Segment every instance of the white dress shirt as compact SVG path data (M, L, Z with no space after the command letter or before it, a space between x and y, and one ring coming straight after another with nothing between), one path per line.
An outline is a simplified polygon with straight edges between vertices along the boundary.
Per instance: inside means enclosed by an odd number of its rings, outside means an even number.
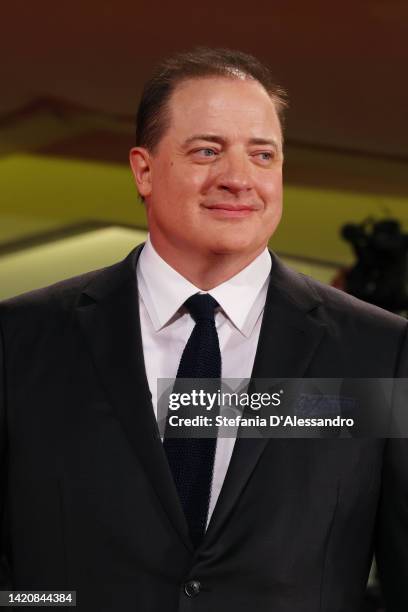
M166 263L157 253L148 237L137 264L137 278L139 294L139 305L144 361L154 411L157 419L157 378L175 378L183 351L195 324L191 316L182 306L189 297L201 291ZM219 340L222 363L222 378L250 378L258 342L271 267L271 258L266 248L260 255L238 274L209 291L220 306L215 315L215 322ZM217 440L207 526L214 509L225 478L235 443L235 438L219 438Z

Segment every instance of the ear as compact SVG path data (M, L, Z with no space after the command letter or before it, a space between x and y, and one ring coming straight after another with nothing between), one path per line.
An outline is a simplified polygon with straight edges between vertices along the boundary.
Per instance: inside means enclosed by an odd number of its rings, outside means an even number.
M150 195L152 188L152 175L151 158L148 150L142 147L133 147L130 151L129 158L132 171L140 196L144 198Z

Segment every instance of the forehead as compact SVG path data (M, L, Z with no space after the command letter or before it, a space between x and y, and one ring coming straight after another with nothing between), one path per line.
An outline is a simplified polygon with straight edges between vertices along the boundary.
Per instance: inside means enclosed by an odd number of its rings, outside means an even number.
M188 137L192 131L213 131L225 133L237 133L250 137L281 137L280 124L274 103L262 85L253 79L247 78L206 77L187 80L178 85L170 98L168 108L170 117L169 136L180 138Z

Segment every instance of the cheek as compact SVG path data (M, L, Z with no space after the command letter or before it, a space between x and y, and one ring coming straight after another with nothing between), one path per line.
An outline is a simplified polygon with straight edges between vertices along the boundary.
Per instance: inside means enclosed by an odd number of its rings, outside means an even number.
M275 208L279 209L282 205L282 196L283 192L282 181L281 177L278 176L272 180L264 187L263 194L264 199L270 208Z
M162 197L166 198L169 204L173 208L180 208L187 204L190 198L199 192L200 186L200 180L194 175L181 172L174 172L168 174L165 180L161 182L161 191Z

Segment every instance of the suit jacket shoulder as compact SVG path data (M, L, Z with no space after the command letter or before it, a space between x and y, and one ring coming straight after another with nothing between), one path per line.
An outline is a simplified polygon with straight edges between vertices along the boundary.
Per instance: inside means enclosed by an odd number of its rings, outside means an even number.
M89 292L89 300L94 295L101 297L109 296L133 276L137 257L142 248L137 246L124 260L109 266L69 278L45 287L16 296L0 302L0 327L7 331L7 337L12 340L25 335L30 329L35 335L45 328L49 332L51 328L61 325L80 303L87 298Z
M294 271L283 264L277 256L271 253L273 264L264 317L265 321L264 331L270 343L276 341L289 362L290 352L294 358L294 345L299 350L305 350L302 345L317 342L319 361L312 360L311 364L318 363L318 367L307 375L318 377L393 377L398 370L402 354L406 345L407 322L404 318L362 301L335 288L323 284L309 277ZM285 347L285 338L291 338L292 349Z
M363 301L343 291L323 283L286 266L275 254L271 253L273 264L271 282L275 283L273 277L276 273L276 284L279 289L287 294L289 298L302 306L312 304L321 305L328 316L334 319L346 319L350 317L357 322L371 323L377 326L382 324L397 329L405 328L406 320L400 316Z

